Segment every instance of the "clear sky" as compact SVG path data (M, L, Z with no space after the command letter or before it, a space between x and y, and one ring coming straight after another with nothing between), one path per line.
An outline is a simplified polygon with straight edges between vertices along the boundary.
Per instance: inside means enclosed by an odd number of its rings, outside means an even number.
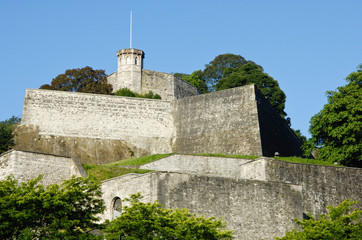
M0 111L0 121L7 119L13 115L21 117L25 88L38 88L66 70L88 66L97 69L104 69L108 75L116 70L116 51L123 48L129 48L129 12L133 10L133 47L145 51L144 68L169 73L179 72L189 73L202 68L219 54L228 53L238 54L261 65L268 74L278 81L281 88L287 95L286 111L291 120L293 128L301 130L303 134L308 135L309 122L311 117L320 111L327 100L325 93L345 84L345 76L356 70L356 66L362 63L362 0L356 0L221 0L185 0L181 1L133 0L126 1L120 0L31 0L0 0L0 68L1 72Z

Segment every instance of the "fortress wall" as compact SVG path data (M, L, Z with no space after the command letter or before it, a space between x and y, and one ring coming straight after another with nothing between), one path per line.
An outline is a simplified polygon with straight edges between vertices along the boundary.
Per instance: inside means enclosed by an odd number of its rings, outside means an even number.
M172 152L187 153L217 153L232 154L253 155L260 156L262 153L259 130L258 117L254 91L254 85L247 85L249 86L240 87L212 93L183 98L173 102L175 125L177 134L177 140Z
M241 165L254 160L242 159L231 158L217 157L199 156L185 155L174 155L143 165L139 168L144 169L163 171L171 171L191 173L216 175L219 176L236 178L240 178L240 165Z
M199 94L197 89L191 84L173 75L175 87L174 88L174 94L176 99L184 98L185 97L197 95Z
M307 164L292 163L281 161L267 159L266 162L266 173L268 181L269 180L289 182L293 184L300 184L303 188L303 211L306 213L311 213L315 216L327 212L325 207L331 205L336 206L343 201L348 198L354 201L359 200L359 208L362 208L362 204L361 200L362 194L362 169L357 168L343 167L326 166Z
M113 89L113 92L117 91L119 88L117 80L118 78L118 72L115 72L111 74L107 77L107 82L112 85Z
M215 216L223 219L227 223L228 229L234 229L235 239L272 239L276 236L283 236L284 233L294 227L293 218L302 218L302 198L300 186L276 182L268 182L216 177L178 173L157 172L152 174L151 176L159 196L158 200L167 207L174 208L189 208L191 212L201 214L207 217Z
M277 152L282 156L302 156L301 145L300 141L292 131L284 119L283 119L276 113L271 105L260 92L259 90L255 88L255 92L256 96L259 119L260 131L262 146L263 156L267 156L272 157Z
M21 127L37 128L40 136L46 136L48 141L73 147L81 142L81 146L87 146L86 149L80 149L79 151L85 152L90 148L96 148L96 144L112 145L103 147L108 150L115 151L117 150L111 146L122 145L128 146L130 152L136 155L171 152L171 145L174 137L173 122L169 101L156 100L139 98L132 98L95 94L78 93L46 90L38 90L28 89L26 93L22 119ZM47 144L43 141L34 147L35 141L31 144L33 150L39 148L43 151L48 153L50 152L38 145L40 144ZM17 146L23 145L27 147L27 143L21 145L22 137L18 137ZM53 141L54 137L59 140Z
M163 101L164 100L173 100L175 99L174 92L174 75L155 71L143 69L142 72L142 92L143 94L147 93L151 91L160 95Z
M85 173L83 168L75 163L72 159L68 158L51 155L20 151L13 150L1 156L0 157L0 175L1 179L4 179L11 174L13 174L15 178L19 180L19 182L23 182L37 177L41 174L45 175L44 176L42 181L44 185L55 184L55 183L60 184L63 180L68 179L73 175L78 177L85 176L84 173Z

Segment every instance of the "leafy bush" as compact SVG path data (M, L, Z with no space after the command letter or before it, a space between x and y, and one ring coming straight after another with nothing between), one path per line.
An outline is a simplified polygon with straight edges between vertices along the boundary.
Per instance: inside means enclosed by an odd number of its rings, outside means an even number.
M118 96L133 97L142 98L157 99L161 99L161 96L159 94L155 94L151 91L145 94L139 94L132 91L127 88L123 88L113 93Z
M131 195L130 199L124 199L130 203L130 206L124 206L121 215L117 218L111 221L104 231L106 232L106 239L110 240L123 239L185 239L215 240L222 239L233 239L232 231L225 229L225 224L221 221L213 217L209 218L200 217L190 213L188 209L164 209L161 204L157 202L151 203L144 203L140 202L141 196L138 192L138 194Z

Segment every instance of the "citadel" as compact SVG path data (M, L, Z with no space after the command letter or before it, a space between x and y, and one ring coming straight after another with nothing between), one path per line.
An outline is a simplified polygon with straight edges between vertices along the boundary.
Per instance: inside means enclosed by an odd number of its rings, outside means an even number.
M254 85L250 85L201 95L192 85L171 74L143 69L144 51L131 48L117 51L118 69L107 78L115 91L124 87L141 94L151 91L160 95L163 100L121 97L117 96L35 89L26 89L21 125L17 129L16 148L0 155L0 180L11 174L22 182L44 174L43 184L59 183L72 176L88 176L81 164L103 164L131 157L160 153L178 153L139 167L154 171L144 174L128 174L103 181L101 186L106 207L102 220L115 218L120 212L121 200L140 191L144 201L157 201L169 208L188 208L195 213L223 218L229 228L234 231L235 239L270 239L283 234L294 227L293 218L302 218L307 212L317 216L324 213L326 205L336 205L346 199L360 200L362 196L361 179L362 170L357 168L313 165L285 162L272 158L277 151L280 156L301 156L300 142L288 125L274 110L269 103ZM256 159L244 159L200 156L199 153L218 153L222 154L260 156Z

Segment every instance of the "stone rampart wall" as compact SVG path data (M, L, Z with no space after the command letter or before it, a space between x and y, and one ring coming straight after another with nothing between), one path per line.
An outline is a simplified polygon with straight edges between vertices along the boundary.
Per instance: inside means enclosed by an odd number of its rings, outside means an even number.
M175 99L178 99L186 97L198 95L199 94L197 89L194 86L187 82L173 75L174 87L174 91Z
M130 147L130 151L147 154L171 152L171 147L174 137L173 124L173 120L169 101L135 98L131 98L114 96L95 94L77 93L46 90L38 90L28 89L26 93L21 126L32 126L38 127L39 135L42 136L88 139L94 139L94 141L101 139L122 141Z
M53 184L60 184L64 180L69 179L73 175L79 177L84 176L85 178L86 174L81 165L76 163L70 158L62 157L51 155L20 151L12 150L0 156L0 179L3 180L8 176L12 174L19 182L23 182L34 178L39 176L41 174L45 175L42 180L44 185Z
M162 100L173 100L175 99L174 92L174 76L171 74L164 73L150 70L143 69L142 72L142 92L143 94L147 93L151 91L160 95L161 96Z
M226 222L229 229L233 229L236 239L271 239L275 236L282 236L284 232L294 227L293 218L302 218L302 200L301 189L299 186L277 182L256 181L241 179L237 180L232 178L213 177L202 175L196 175L184 173L168 172L154 172L142 175L128 175L121 177L112 179L102 182L103 197L108 208L102 219L110 219L112 216L112 200L116 197L123 199L134 193L140 192L146 197L141 200L145 202L157 200L167 208L189 208L191 212L201 214L207 217L215 216L222 219Z
M142 93L145 94L151 91L160 95L163 100L173 100L183 98L189 96L197 95L199 93L195 87L172 74L164 73L150 70L142 69Z
M289 182L293 184L300 184L303 188L303 211L306 213L311 213L315 216L326 212L326 206L336 206L343 201L348 198L354 201L359 199L359 208L362 208L362 169L358 168L340 167L316 165L309 164L291 163L275 160L264 160L266 163L266 174L267 180Z
M259 129L257 108L255 98L255 92L254 85L250 85L242 87L230 89L222 91L179 99L173 102L175 123L177 138L174 152L185 153L214 153L237 154L262 156L262 152Z
M276 236L282 236L288 230L294 227L293 218L302 218L302 197L301 190L299 186L277 182L268 182L216 177L175 173L156 173L152 175L154 181L158 182L159 201L167 207L178 208L189 208L191 212L202 214L207 217L214 216L223 218L229 228L234 230L235 239L248 239L252 240L267 239L272 239Z

